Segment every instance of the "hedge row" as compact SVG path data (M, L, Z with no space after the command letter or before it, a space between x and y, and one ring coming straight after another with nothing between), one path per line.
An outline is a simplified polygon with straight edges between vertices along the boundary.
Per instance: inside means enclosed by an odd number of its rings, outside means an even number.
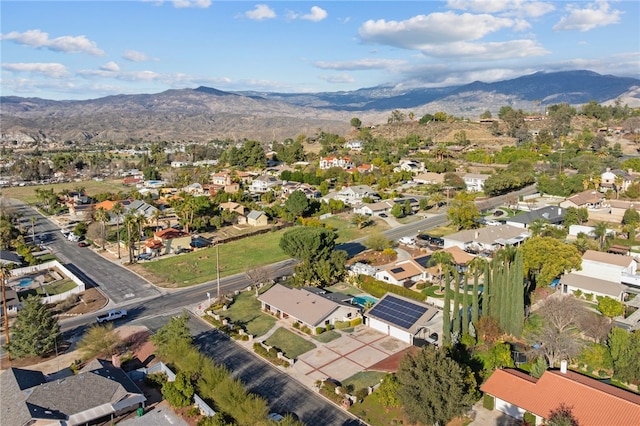
M273 364L288 367L290 363L283 359L278 358L277 354L279 350L273 346L270 351L265 348L257 341L253 346L254 351L259 355L273 363Z
M370 276L360 275L359 280L359 287L366 292L377 298L381 298L387 293L392 293L407 297L419 301L423 301L426 299L426 295L408 289L404 287L379 281Z

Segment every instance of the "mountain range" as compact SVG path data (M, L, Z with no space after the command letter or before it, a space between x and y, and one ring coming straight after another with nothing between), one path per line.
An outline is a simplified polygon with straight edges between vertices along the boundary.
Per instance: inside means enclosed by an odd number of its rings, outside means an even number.
M357 116L365 126L385 123L394 109L418 117L440 111L456 116L475 120L488 109L495 116L501 107L508 106L528 112L543 112L546 106L563 103L579 106L593 100L601 104L620 102L631 107L640 107L640 79L599 74L584 70L560 72L542 72L493 83L475 82L465 85L436 88L419 88L401 89L389 86L381 86L353 91L313 93L280 93L245 91L228 92L206 87L191 89L174 89L155 94L118 95L83 101L61 101L10 96L0 97L0 144L70 141L74 143L145 141L168 141L203 142L219 139L251 139L265 141L282 140L303 134L309 136L321 131L343 135L351 130L350 119Z

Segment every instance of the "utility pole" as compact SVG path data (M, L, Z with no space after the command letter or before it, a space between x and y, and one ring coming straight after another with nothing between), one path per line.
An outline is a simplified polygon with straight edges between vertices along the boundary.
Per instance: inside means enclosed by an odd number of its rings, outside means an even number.
M216 245L216 251L217 271L217 296L218 302L220 299L220 278L219 259L219 242L217 242Z
M1 290L2 294L3 310L4 321L5 335L5 345L8 345L10 336L9 331L9 325L7 304L6 295L6 286L8 279L7 272L4 268L0 270ZM8 361L11 361L10 353L7 350L6 355Z

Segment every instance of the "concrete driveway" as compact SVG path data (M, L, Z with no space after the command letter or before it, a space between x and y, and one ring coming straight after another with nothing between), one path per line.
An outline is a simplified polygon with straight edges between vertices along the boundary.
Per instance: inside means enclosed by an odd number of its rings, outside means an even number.
M353 333L345 334L337 339L325 344L320 344L316 342L317 348L299 356L296 362L289 372L307 386L312 387L317 380L323 380L330 377L337 380L342 381L405 349L410 345L392 337L383 334L364 326L358 326Z

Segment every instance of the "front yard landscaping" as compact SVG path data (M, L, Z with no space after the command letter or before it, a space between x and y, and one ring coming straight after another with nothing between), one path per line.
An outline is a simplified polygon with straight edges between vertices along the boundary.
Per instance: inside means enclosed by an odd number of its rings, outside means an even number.
M279 349L288 358L295 359L302 354L316 348L316 345L309 341L286 329L281 327L276 330L264 343L268 345Z
M232 323L240 325L245 329L247 333L257 337L264 335L268 331L275 325L277 319L270 315L261 312L261 305L253 292L242 292L234 298L234 302L229 307L226 311L221 311L215 312L230 319Z

